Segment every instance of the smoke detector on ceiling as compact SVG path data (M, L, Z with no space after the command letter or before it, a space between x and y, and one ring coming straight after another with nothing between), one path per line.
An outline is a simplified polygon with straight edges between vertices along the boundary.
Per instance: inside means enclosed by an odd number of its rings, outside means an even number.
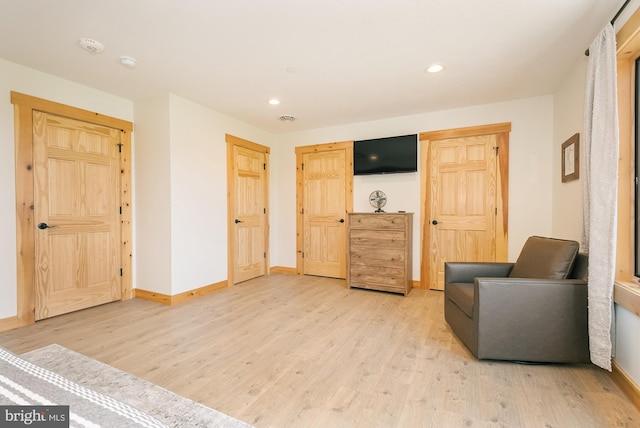
M135 68L137 64L137 60L136 59L129 56L121 56L120 59L120 63L125 67L130 68L128 69L133 69Z
M100 42L90 38L82 37L77 42L80 47L91 54L98 54L103 53L105 49L104 45Z

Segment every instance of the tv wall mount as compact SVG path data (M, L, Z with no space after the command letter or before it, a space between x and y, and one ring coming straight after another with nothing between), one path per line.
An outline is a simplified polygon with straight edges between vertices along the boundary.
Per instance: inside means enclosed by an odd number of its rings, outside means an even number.
M379 190L375 190L370 194L369 198L369 202L375 209L376 207L375 213L383 213L382 207L386 206L387 199L386 194Z

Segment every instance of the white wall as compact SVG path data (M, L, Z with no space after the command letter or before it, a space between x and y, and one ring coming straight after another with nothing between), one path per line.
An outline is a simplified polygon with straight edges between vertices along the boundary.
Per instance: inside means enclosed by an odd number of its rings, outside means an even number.
M171 95L171 208L173 220L171 225L172 245L172 264L174 268L172 279L172 295L223 280L227 278L226 183L226 146L224 132L224 121L212 120L215 113L210 110L179 97Z
M227 198L225 133L267 146L271 143L272 135L252 126L175 95L169 94L165 97L136 103L136 182L138 190L136 215L138 244L136 255L138 288L173 295L222 281L227 280Z
M584 170L584 150L580 150L580 179L564 183L561 180L562 144L575 133L580 133L580 148L584 148L584 104L586 75L588 60L586 56L582 56L571 72L554 95L554 137L553 160L553 202L552 223L553 237L576 240L581 243L582 231L582 190Z
M134 158L133 168L135 183L134 202L133 202L135 234L135 250L133 258L135 288L171 295L171 255L172 251L171 222L171 213L170 128L170 119L169 94L135 103L135 123L134 127L135 141L133 146Z
M552 112L553 102L551 95L508 102L444 111L286 134L277 136L273 146L272 180L277 183L278 192L273 199L273 204L278 210L272 234L279 237L276 246L272 247L272 265L294 267L296 258L295 245L295 147L300 146L350 140L384 137L453 128L505 122L513 123L510 138L509 211L509 259L515 259L527 237L534 234L551 235L551 213L552 201L550 189L552 180L553 118ZM419 237L420 193L419 173L372 176L359 176L354 179L354 210L369 211L368 196L372 190L381 189L388 195L387 211L403 210L415 213L414 234L414 267L420 267ZM419 268L414 268L414 279L419 279Z
M0 222L3 226L2 238L0 241L0 319L11 317L17 315L16 262L16 224L15 165L13 107L10 101L10 92L14 91L80 108L129 121L133 121L133 103L127 100L40 72L0 59L0 201Z

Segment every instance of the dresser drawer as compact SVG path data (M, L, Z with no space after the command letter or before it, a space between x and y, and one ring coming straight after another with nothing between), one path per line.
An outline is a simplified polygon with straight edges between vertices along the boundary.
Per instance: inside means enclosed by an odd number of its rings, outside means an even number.
M385 229L381 230L367 229L352 229L350 232L350 244L352 248L404 248L406 244L406 238L403 230Z
M407 280L406 273L403 265L395 267L352 265L350 268L350 279L352 284L377 284L382 286L401 287L405 287Z
M359 288L373 290L383 291L387 292L398 293L406 295L408 292L408 287L405 285L398 286L392 285L385 285L378 283L354 283L349 284L351 288Z
M390 214L352 214L350 217L350 227L355 229L362 228L387 229L404 229L406 220L404 215Z
M373 266L379 265L380 266L403 266L406 259L406 252L401 248L392 249L388 248L378 248L358 249L352 247L349 254L351 263L362 264L369 264Z

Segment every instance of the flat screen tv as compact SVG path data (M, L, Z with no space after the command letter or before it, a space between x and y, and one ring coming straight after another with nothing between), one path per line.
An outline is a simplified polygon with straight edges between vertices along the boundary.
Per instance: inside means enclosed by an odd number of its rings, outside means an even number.
M354 141L354 175L364 175L415 172L417 171L417 134L365 140Z

